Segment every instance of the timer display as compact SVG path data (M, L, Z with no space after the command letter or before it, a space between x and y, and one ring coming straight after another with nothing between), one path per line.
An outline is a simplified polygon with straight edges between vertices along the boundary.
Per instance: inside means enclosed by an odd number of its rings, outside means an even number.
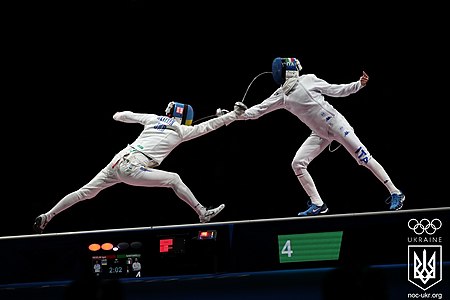
M123 277L141 277L142 266L141 262L142 258L140 253L130 253L128 254L118 254L98 255L92 256L92 271L96 276L104 278Z

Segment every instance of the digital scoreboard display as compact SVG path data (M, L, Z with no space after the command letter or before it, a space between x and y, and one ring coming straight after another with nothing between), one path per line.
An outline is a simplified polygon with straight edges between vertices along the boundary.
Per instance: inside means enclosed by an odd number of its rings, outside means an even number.
M99 278L135 278L147 276L172 274L179 273L199 272L208 267L210 269L214 267L216 249L215 244L217 237L217 230L195 230L191 232L185 232L167 233L154 236L148 236L144 239L146 247L139 241L128 242L124 241L119 242L113 240L96 242L88 244L90 266L89 264L90 272Z
M306 233L302 234L278 235L279 261L281 263L315 261L338 260L342 242L343 231L336 231L332 232Z
M91 252L91 271L96 277L103 278L117 278L138 277L142 277L144 272L145 272L142 249L142 243L136 241L131 243L123 242L117 243L117 244L109 242L99 243L91 243L88 247Z
M119 254L97 255L92 256L92 270L95 275L99 277L142 277L141 272L142 266L141 261L142 257L140 253L131 253L129 254Z

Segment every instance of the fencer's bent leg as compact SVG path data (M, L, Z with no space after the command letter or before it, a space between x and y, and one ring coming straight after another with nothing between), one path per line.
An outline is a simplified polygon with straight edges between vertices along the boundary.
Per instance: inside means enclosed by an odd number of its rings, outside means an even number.
M313 132L305 141L302 145L298 150L292 162L291 166L297 177L301 185L307 194L310 198L312 203L319 206L323 206L323 202L320 196L313 180L310 174L307 169L309 163L323 151L328 145L331 142L322 138Z
M367 168L381 181L391 194L400 192L395 186L392 182L389 176L385 170L371 155L365 146L361 142L354 132L349 132L346 136L338 138L338 140L355 159L357 163Z
M155 169L146 168L137 166L133 167L127 166L132 169L131 173L125 170L125 166L121 166L119 176L123 182L133 186L154 187L165 187L172 188L175 193L180 199L186 203L200 216L204 214L206 210L204 206L200 204L191 191L183 182L178 174L171 172Z

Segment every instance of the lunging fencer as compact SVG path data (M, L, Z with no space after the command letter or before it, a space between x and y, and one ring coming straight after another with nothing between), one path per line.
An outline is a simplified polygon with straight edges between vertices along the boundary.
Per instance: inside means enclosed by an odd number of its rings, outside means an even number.
M298 216L308 216L328 213L328 208L320 196L313 180L307 168L310 163L334 140L345 148L359 164L369 169L384 185L391 195L385 200L391 210L398 210L402 208L405 196L394 184L383 167L373 157L357 136L345 117L340 113L326 100L324 96L337 97L346 97L359 91L367 84L369 77L364 71L357 81L346 84L331 84L311 74L300 75L302 67L298 59L276 57L272 63L272 75L274 80L280 87L269 97L260 103L249 108L238 118L241 120L256 119L268 113L278 109L284 109L290 112L311 129L311 133L297 151L292 162L292 168L300 183L310 199L307 210L299 212Z
M112 119L126 123L138 123L144 126L139 136L133 142L116 154L109 164L102 169L91 181L77 190L66 195L52 208L47 212L38 216L33 225L34 232L42 233L50 221L58 214L81 201L93 198L101 191L118 183L123 183L134 186L171 188L179 198L190 206L198 214L200 222L205 223L209 221L224 209L224 203L213 209L206 209L196 198L191 191L183 182L178 174L158 169L157 168L169 154L172 150L182 143L209 133L225 125L227 126L234 121L245 111L246 107L242 102L236 102L233 111L229 111L218 109L216 113L216 117L192 126L194 112L191 105L175 102L170 102L165 111L165 115L161 115L141 113L135 113L130 111L116 112Z

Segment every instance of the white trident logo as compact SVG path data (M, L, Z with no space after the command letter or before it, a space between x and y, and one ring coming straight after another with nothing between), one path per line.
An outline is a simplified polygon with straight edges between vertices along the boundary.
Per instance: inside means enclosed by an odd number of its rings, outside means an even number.
M429 279L435 279L436 277L436 252L434 252L427 263L426 259L427 261L426 249L424 249L423 252L422 260L420 260L420 259L416 252L414 252L414 278L419 279L425 284L427 283Z
M438 245L430 245L426 246L408 246L408 280L420 288L424 291L442 280L442 246ZM411 263L413 263L413 268L410 268ZM413 257L413 261L411 261L411 257ZM418 251L414 250L415 247Z

